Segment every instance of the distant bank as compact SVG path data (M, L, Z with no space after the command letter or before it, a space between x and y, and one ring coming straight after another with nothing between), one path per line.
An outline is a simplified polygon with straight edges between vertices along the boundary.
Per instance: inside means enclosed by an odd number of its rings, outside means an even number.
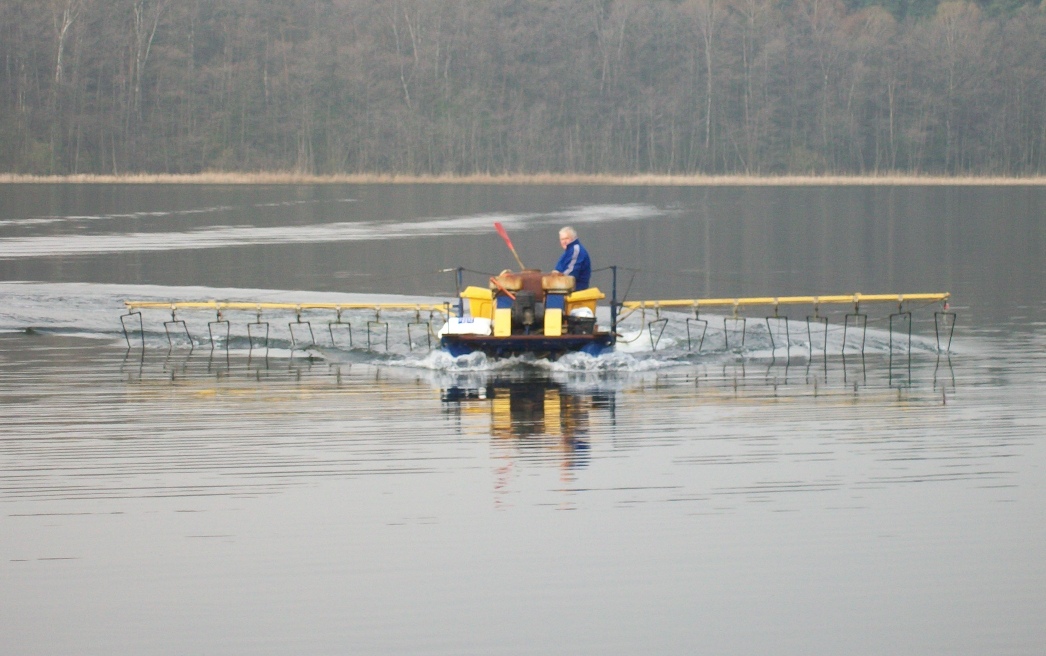
M831 175L791 175L769 176L729 175L720 176L647 174L633 175L581 174L556 174L448 175L358 174L314 175L289 172L238 173L234 172L204 172L195 174L60 175L52 176L0 174L0 184L32 183L49 184L203 184L226 185L254 184L443 184L516 185L596 185L619 186L893 186L901 185L968 186L1046 186L1046 176L1022 177L982 176L930 176L894 174L855 176Z

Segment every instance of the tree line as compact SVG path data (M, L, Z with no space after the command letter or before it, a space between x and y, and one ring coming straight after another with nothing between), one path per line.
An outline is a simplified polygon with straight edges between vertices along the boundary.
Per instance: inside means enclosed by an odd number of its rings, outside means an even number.
M880 173L1025 175L1046 172L1046 6L891 0L886 4L833 0L239 0L0 0L0 171L44 174L293 170L305 173L501 174L506 173L685 174Z

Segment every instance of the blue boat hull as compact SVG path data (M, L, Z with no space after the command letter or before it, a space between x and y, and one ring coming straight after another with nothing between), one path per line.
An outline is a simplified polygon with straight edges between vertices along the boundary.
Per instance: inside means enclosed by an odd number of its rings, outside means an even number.
M445 335L441 338L441 349L454 357L480 352L495 358L529 355L533 357L555 359L568 353L581 352L594 356L600 355L613 349L614 339L612 333L597 333L584 335L566 335L551 337L540 335L515 335L500 337L461 334Z

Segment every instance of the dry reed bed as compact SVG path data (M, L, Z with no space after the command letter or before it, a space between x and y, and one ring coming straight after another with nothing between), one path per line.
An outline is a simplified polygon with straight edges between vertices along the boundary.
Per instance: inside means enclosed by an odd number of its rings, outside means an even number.
M28 183L119 184L276 185L323 184L469 184L492 185L596 185L619 186L872 186L1046 186L1046 176L1020 177L985 176L927 176L896 174L860 176L820 175L749 176L741 175L706 176L646 174L642 175L566 174L547 173L535 174L415 175L361 174L314 175L291 172L204 172L196 174L150 174L98 175L90 174L51 176L0 174L0 184Z

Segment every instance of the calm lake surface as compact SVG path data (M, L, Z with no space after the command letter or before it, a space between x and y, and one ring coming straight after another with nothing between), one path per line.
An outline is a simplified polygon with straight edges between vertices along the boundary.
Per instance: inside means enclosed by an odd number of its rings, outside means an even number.
M266 186L5 185L0 190L0 649L9 654L840 654L1041 654L1046 636L1046 188L922 187L703 188L414 185ZM631 300L872 293L950 292L957 329L947 351L949 317L940 303L910 303L912 339L895 303L819 307L812 323L813 307L747 308L743 325L725 309L709 310L704 342L691 312L635 313L621 324L622 341L614 355L545 361L454 360L429 348L429 313L349 313L332 329L333 313L268 313L269 341L260 348L247 328L255 313L229 313L229 331L209 312L182 313L168 338L169 311L147 310L124 339L124 300L226 300L299 302L437 302L454 297L456 266L470 285L516 263L491 225L504 223L525 265L548 269L558 257L557 228L574 224L595 259L594 283L609 293L616 264L618 294Z

